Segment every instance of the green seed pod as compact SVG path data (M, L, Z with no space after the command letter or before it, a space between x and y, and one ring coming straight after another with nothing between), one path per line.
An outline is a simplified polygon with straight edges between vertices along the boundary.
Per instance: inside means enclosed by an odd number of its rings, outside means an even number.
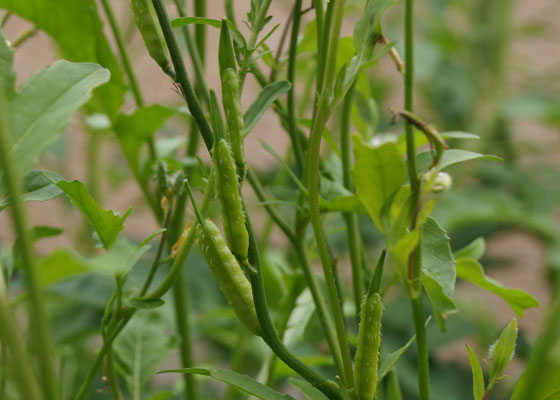
M247 259L249 243L249 236L245 224L245 216L239 190L239 183L235 163L233 159L230 147L224 139L220 139L215 145L213 152L213 157L216 168L216 191L220 206L225 234L226 238L235 257L241 262Z
M361 311L360 324L358 334L357 349L355 357L355 388L358 400L373 400L376 393L379 351L381 340L381 321L383 306L381 296L377 293L369 296L365 295L361 305Z
M211 220L205 220L205 227L199 224L197 227L196 235L199 246L204 257L223 292L233 310L241 322L252 332L256 335L260 335L260 327L257 316L250 283L244 274L238 262L228 247L216 225Z
M234 159L238 167L241 171L245 171L245 163L243 146L244 130L244 122L240 99L239 86L239 80L236 72L231 68L226 68L223 72L221 77L222 81L222 100L224 109L226 116L227 125L229 133L229 140L231 144Z
M132 10L134 15L135 21L150 55L164 71L171 69L167 55L167 47L151 0L130 0Z

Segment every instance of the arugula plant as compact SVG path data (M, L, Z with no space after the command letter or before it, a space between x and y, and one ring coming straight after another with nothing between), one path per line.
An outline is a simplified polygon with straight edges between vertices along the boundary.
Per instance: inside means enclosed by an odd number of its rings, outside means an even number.
M271 27L270 0L252 0L242 26L232 0L224 0L225 19L206 18L206 1L196 0L190 16L181 0L173 1L179 17L171 20L163 0L132 0L129 16L142 36L149 55L173 84L184 106L146 105L124 35L108 0L99 1L118 51L114 55L103 32L100 13L94 0L25 2L0 0L0 6L7 11L5 22L15 13L54 38L64 59L36 73L23 85L15 89L14 46L0 36L0 177L1 210L11 214L17 239L11 252L1 258L0 311L2 355L0 397L59 400L95 398L98 389L112 399L208 398L212 395L202 375L230 385L225 398L289 399L286 383L309 399L363 400L403 398L397 363L410 347L416 347L416 398L430 400L430 341L426 330L432 315L443 332L455 312L454 289L458 277L502 297L521 319L526 309L539 306L535 298L520 290L507 288L486 275L480 261L485 249L482 238L453 253L446 229L433 217L434 207L453 183L447 167L469 161L488 164L500 158L450 146L450 140L478 138L472 133L439 130L414 111L415 75L414 1L404 0L404 59L383 32L383 15L396 3L392 0L370 0L360 3L351 38L340 35L348 11L345 0L315 1L310 8L300 0L294 1L287 21ZM101 189L96 171L102 130L111 131L159 229L136 244L121 233L132 208L121 213L104 209L97 201ZM47 201L65 195L90 224L99 252L87 255L62 247L39 257L34 252L34 241L62 233L54 227L29 226L25 201ZM60 135L79 108L90 138L89 182L71 181L52 171L34 169L40 157ZM267 110L276 114L289 142L282 155L263 144L281 165L272 183L254 169L243 148ZM404 87L404 106L392 104L393 123L404 122L404 134L378 133L379 110L369 81L381 59L390 59ZM518 325L513 319L490 352L487 385L475 353L468 347L475 399L487 399L514 352ZM541 381L542 400L559 389L535 374L535 364L544 363L554 372L558 362L547 355L557 340L557 329L550 320L514 396L527 399L527 386ZM412 326L415 334L388 353L382 333L383 308L393 292L406 295L411 315L402 314L401 323ZM201 361L194 350L199 340L231 349L231 369L219 369L214 362ZM205 62L216 62L206 51L206 29L218 29L219 84L214 88L207 79ZM182 382L162 389L154 375L170 352L177 351L181 367L158 372L181 373ZM343 223L351 272L342 271L331 232ZM175 142L156 135L171 117L187 121L188 135L177 130ZM359 223L366 220L383 247L375 264ZM53 329L54 323L82 311L86 319L60 332ZM289 245L279 253L269 235L277 227ZM16 322L21 303L28 305L29 330ZM278 51L269 49L270 38L278 28L284 33ZM252 225L265 210L264 234L256 235ZM244 89L249 78L262 87L256 96ZM97 334L101 344L92 358L88 339ZM122 103L130 93L136 108L124 113ZM253 207L247 195L249 185L260 204ZM241 96L252 100L244 110ZM188 56L193 71L188 70L183 57ZM25 346L26 335L35 345ZM221 220L224 235L215 223ZM321 153L323 140L329 147ZM202 287L195 297L196 283Z

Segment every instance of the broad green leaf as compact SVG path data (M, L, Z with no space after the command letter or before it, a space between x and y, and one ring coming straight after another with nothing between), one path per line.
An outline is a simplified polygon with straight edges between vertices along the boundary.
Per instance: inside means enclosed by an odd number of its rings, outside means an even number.
M86 217L92 224L99 236L104 247L108 249L113 245L120 231L124 228L123 224L124 220L128 217L132 209L130 207L122 217L111 210L104 210L91 196L84 185L78 179L71 182L67 181L58 181L57 186L65 192L73 203Z
M289 81L279 81L266 85L261 91L255 100L244 114L244 134L248 135L260 119L264 113L271 105L275 101L290 90L292 85Z
M38 267L39 283L41 287L46 287L62 281L69 278L90 272L91 268L87 260L66 249L58 249L38 261Z
M489 354L491 360L492 366L490 374L490 379L499 378L501 374L510 361L514 356L518 330L517 325L517 320L514 318L502 332L497 342L490 347Z
M35 0L31 1L11 0L0 0L0 7L12 12L28 20L51 36L57 43L64 58L70 61L81 62L95 62L109 70L111 78L108 84L96 90L97 105L111 117L115 116L121 104L125 87L120 68L107 40L94 0L55 0ZM65 78L59 76L62 85Z
M402 184L405 178L406 169L404 161L399 153L395 144L390 141L379 146L373 146L366 143L358 136L354 134L354 146L355 164L352 172L358 196L368 211L370 216L378 228L383 232L384 230L381 220L381 211L386 202L390 199L393 194Z
M133 243L126 239L118 239L108 251L88 260L92 271L113 276L116 275L124 276L128 274L132 268L141 257L150 247L148 244L141 247L137 246Z
M455 263L449 245L449 238L446 233L433 218L429 218L423 226L422 239L422 281L434 309L434 314L441 330L445 330L444 321L450 313L454 312L455 308L453 301L454 290L456 278Z
M155 312L138 313L134 318L117 337L114 342L114 350L116 358L122 369L124 377L133 399L141 399L154 375L159 364L170 354L174 347L174 340L169 336L162 316Z
M34 242L39 240L43 238L54 237L60 235L64 229L45 225L41 225L39 226L35 226L31 228L30 233L31 238ZM15 241L13 246L14 250L14 257L18 257L21 253L20 242L20 237L18 236Z
M377 41L378 37L381 33L381 19L384 13L396 0L368 0L366 4L365 9L361 16L354 26L353 37L354 45L358 54L366 52L366 48L370 46L374 46Z
M485 251L485 247L486 247L484 238L480 237L472 242L466 246L454 252L454 258L457 259L466 258L470 258L475 260L479 260L483 256Z
M305 399L310 400L328 400L328 398L321 392L308 382L302 379L294 378L292 377L287 380L291 385L297 388L303 395Z
M136 109L132 114L119 114L114 123L113 128L115 132L130 166L133 168L135 173L138 173L140 167L139 162L141 149L148 139L152 138L155 132L162 128L165 123L175 112L173 109L155 104L149 106Z
M473 376L473 392L474 400L481 400L483 396L485 391L485 387L483 374L481 366L476 355L468 345L466 346Z
M355 213L366 214L368 213L364 206L356 195L350 195L348 196L337 196L329 200L325 200L321 198L319 200L320 207L322 211L329 211L340 212Z
M8 43L0 27L0 95L3 101L10 101L14 94L15 71L13 67L14 50Z
M458 277L466 280L503 298L517 315L522 318L525 309L539 306L539 302L531 295L521 290L506 288L498 282L485 274L482 265L474 259L468 258L460 258L456 260L456 269Z
M49 200L62 194L64 192L55 184L62 179L59 175L54 172L45 170L32 170L23 178L22 193L23 191L22 201L36 201L41 202ZM5 198L0 204L0 211L10 205L10 198Z
M408 261L410 255L419 243L420 235L420 231L416 229L406 234L400 239L390 246L389 250L394 262L397 272L402 280L407 279L407 275Z
M186 373L207 376L219 381L229 384L244 392L263 400L295 400L294 398L288 395L279 393L272 389L260 383L247 375L243 375L233 371L214 368L186 368L182 369L178 369L162 371L158 373Z
M19 89L10 103L11 115L11 127L13 135L13 142L11 150L11 158L16 161L21 173L26 172L34 166L42 152L50 146L58 137L69 123L72 116L91 96L91 90L107 81L109 77L109 71L95 64L85 63L73 63L61 60L49 67L38 71Z
M502 161L502 158L492 155L487 155L476 153L470 151L457 149L450 149L444 151L440 161L437 167L439 171L451 165L471 160L480 159L485 159L497 161ZM432 151L425 151L417 155L418 167L419 172L422 173L426 171L432 163Z

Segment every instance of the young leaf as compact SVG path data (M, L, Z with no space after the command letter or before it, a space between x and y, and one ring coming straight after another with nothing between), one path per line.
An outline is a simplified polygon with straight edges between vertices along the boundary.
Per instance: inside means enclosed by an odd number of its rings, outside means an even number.
M390 353L386 356L381 359L379 368L378 377L378 385L382 381L385 376L389 373L401 356L405 353L415 340L416 336L414 335L405 345L395 351Z
M228 68L232 68L237 73L237 65L236 60L235 53L231 39L228 26L226 18L221 23L220 39L219 44L218 56L220 73L223 80L223 75L224 71Z
M109 79L109 71L97 65L88 63L73 63L61 60L48 67L37 72L19 89L10 103L13 140L11 151L12 159L16 161L20 172L26 172L34 166L42 152L48 148L58 137L70 121L71 117L91 96L91 90L105 82Z
M185 368L183 369L178 369L162 371L158 373L186 373L207 376L219 381L229 384L244 392L263 400L295 400L293 397L288 395L279 393L248 376L232 371L214 368Z
M480 237L472 242L466 246L454 252L454 258L457 259L466 258L470 258L475 260L479 260L484 254L485 250L485 242L484 238Z
M389 142L383 144L379 146L373 146L366 143L359 136L354 135L354 144L355 164L352 172L358 196L368 211L370 216L378 228L383 232L384 228L381 221L381 211L386 202L390 199L393 194L402 184L405 178L406 169L404 161L398 151L395 143Z
M476 355L468 345L466 346L473 376L473 392L474 400L481 400L483 396L485 391L485 387L482 369L480 364Z
M502 161L502 158L492 155L487 155L476 153L470 151L457 149L450 149L444 151L436 169L441 170L451 165L471 160L480 159L485 159L497 161ZM419 154L417 158L418 164L418 169L420 173L426 172L432 163L432 151L426 151Z
M85 186L78 179L71 182L67 181L58 181L57 186L65 192L71 200L74 205L81 211L92 224L99 236L104 247L108 249L112 246L116 239L118 234L124 227L123 225L124 221L129 215L132 209L130 207L122 217L111 210L105 210L98 204L94 200L88 192Z
M499 378L505 368L514 355L518 329L517 326L517 320L514 318L502 332L497 342L491 346L489 353L492 364L492 367L490 373L490 380Z
M498 282L485 274L482 265L474 259L468 258L460 258L456 260L456 271L459 278L464 279L503 298L517 315L522 319L525 309L539 306L539 302L531 295L521 290L517 289L506 288Z
M55 183L63 179L60 176L54 172L45 170L32 170L23 178L22 193L23 191L22 201L36 201L41 202L49 200L63 194L62 190ZM0 211L10 205L10 199L6 197L0 204Z
M264 87L255 100L244 114L244 134L248 135L260 119L264 113L270 106L275 101L291 89L291 83L288 81L279 81L269 84Z

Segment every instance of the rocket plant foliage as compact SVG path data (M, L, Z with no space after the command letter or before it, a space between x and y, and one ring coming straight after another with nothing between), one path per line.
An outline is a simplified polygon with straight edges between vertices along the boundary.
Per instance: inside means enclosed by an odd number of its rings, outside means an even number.
M109 0L47 0L26 1L0 0L5 25L17 17L28 21L55 41L61 60L34 73L25 83L15 87L14 55L20 42L0 37L0 210L13 220L14 246L2 243L0 293L1 399L106 399L227 398L342 400L437 399L442 389L431 353L438 344L431 339L457 334L446 329L462 314L454 293L458 277L503 298L519 318L539 302L530 294L504 286L484 273L482 237L453 252L446 229L433 214L454 184L451 166L465 162L488 165L502 159L456 147L479 137L449 125L441 132L414 108L414 58L424 56L415 46L415 1L403 0L402 39L392 40L384 29L385 14L394 12L396 0L285 2L290 8L284 21L272 16L270 0L251 0L249 14L241 16L233 0L224 0L224 19L206 18L206 9L215 3L198 0L186 7L182 1L132 0L124 12L142 36L146 51L177 92L176 104L145 104L142 81L137 78L127 42ZM551 399L560 392L559 363L548 354L558 340L553 316L560 306L555 299L521 379L503 375L514 354L518 336L517 319L513 319L493 344L482 367L476 352L468 346L464 354L473 371L462 370L463 380L471 383L474 400L489 399L504 379L516 399ZM121 232L140 204L123 212L103 209L98 200L115 194L102 191L103 172L97 165L101 140L116 146L159 229L137 243ZM63 233L58 227L34 226L26 210L29 202L53 201L62 196L83 215L86 224L75 248L61 247L37 255L35 241ZM41 155L57 142L74 117L82 119L92 147L88 181L71 180L69 171L36 170ZM280 164L273 179L255 168L244 149L266 112L279 120L278 135L286 134L286 148L279 155L266 144L269 132L263 132L263 152L271 152ZM391 62L404 90L404 102L385 110L376 106L375 79L379 62ZM206 53L207 30L219 30L218 54ZM205 63L219 63L220 82L207 81ZM176 351L180 368L164 370L164 360ZM212 345L213 357L198 352L198 342ZM228 385L225 395L205 376ZM342 25L354 27L351 36L342 36ZM272 47L273 34L282 38L277 50ZM248 89L248 80L260 86L258 93ZM379 121L392 119L384 134ZM227 354L225 368L216 349ZM111 37L106 37L102 21L107 21ZM122 106L129 95L135 107ZM174 374L160 381L156 373ZM283 239L270 240L271 231Z

